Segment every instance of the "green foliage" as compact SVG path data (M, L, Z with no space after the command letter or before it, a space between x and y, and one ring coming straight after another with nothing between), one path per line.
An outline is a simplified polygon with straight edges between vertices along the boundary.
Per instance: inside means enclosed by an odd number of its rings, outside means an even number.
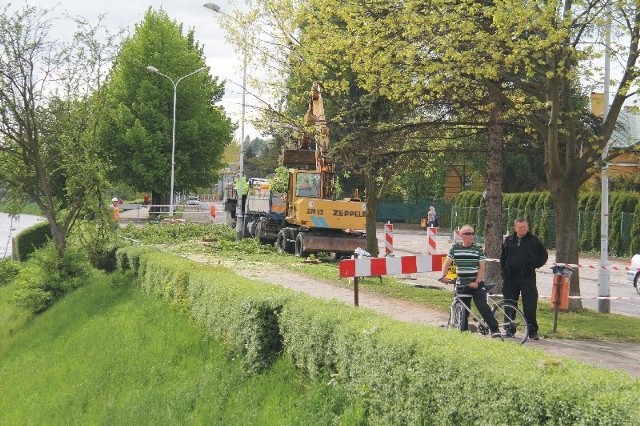
M51 240L52 236L48 222L44 221L25 229L16 236L16 247L17 249L15 255L19 261L26 261L30 255L35 251L43 247Z
M165 302L151 298L130 284L116 283L127 279L124 275L99 276L93 283L71 294L46 313L33 319L27 326L17 321L20 315L0 296L0 395L0 424L127 424L132 425L169 424L173 425L204 424L308 425L363 424L363 414L351 395L325 381L311 381L302 376L286 359L281 358L263 374L247 376L239 359L230 359L220 339L213 338L187 315L167 307ZM11 333L6 332L9 316L15 316Z
M549 191L528 193L508 194L503 195L503 221L507 232L513 232L513 222L515 218L521 216L526 218L529 222L531 232L539 236L547 248L555 248L556 215ZM640 228L637 221L638 205L640 198L639 194L624 192L610 192L609 230L610 252L618 256L626 256L636 253L640 244L635 230ZM579 217L578 236L579 247L581 252L596 252L600 250L600 208L601 196L599 192L581 193L578 202ZM474 218L478 217L477 198L479 193L471 191L461 192L456 201L457 222L456 226L460 226L465 223L474 223ZM480 233L484 225L483 220L477 221L480 225Z
M247 372L259 372L269 367L275 360L281 349L281 339L276 314L280 311L282 305L293 295L276 286L253 286L239 279L227 269L205 267L167 253L133 250L124 247L117 256L129 256L129 252L139 257L140 261L137 277L145 291L163 299L180 309L188 311L199 322L215 335L223 337L232 356L242 356ZM130 265L134 263L131 259L126 263Z
M634 212L634 217L631 229L631 244L630 249L631 253L640 253L640 203L638 203Z
M190 264L187 260L160 253L142 253L139 279L147 291L173 303L180 294L188 294L187 305L191 316L203 323L212 335L220 338L232 356L242 356L245 373L268 370L281 351L308 377L328 381L358 398L370 424L428 424L478 422L493 424L538 424L561 418L577 424L589 424L596 418L603 423L632 423L640 421L635 401L640 393L640 383L624 374L596 369L567 359L558 359L514 345L498 344L488 339L480 339L464 334L400 323L372 312L296 294L278 287L241 279L225 268ZM478 362L478 354L494 359L510 359L509 363ZM166 291L168 285L172 290L179 281L185 292Z
M20 263L12 260L9 258L5 258L0 261L0 286L4 286L10 283L19 273L21 269Z
M628 235L623 235L623 229L622 224L625 214L632 214L635 210L640 200L640 194L629 192L611 192L609 215L610 219L609 228L609 253L618 256L623 256L628 253L630 245Z
M286 355L310 377L329 377L363 399L368 421L374 424L541 424L556 418L570 418L572 423L588 423L615 400L622 404L615 407L611 419L601 419L604 423L636 418L633 402L609 397L608 392L618 392L607 374L568 360L551 359L528 351L518 346L497 345L457 333L449 333L433 328L418 328L331 302L297 299L285 306L281 318ZM640 385L628 376L618 375L625 381L622 399L640 391ZM489 363L485 359L510 359L509 363Z
M278 139L273 138L269 140L265 140L258 138L254 138L245 149L244 162L244 170L245 176L265 178L273 173L277 168L282 149L281 145L277 143Z
M280 166L275 169L275 176L269 180L271 190L275 192L286 193L288 184L288 170L285 166Z
M173 94L176 89L175 189L191 191L214 182L224 148L232 140L233 126L222 108L214 105L222 99L225 87L205 72L188 75L206 65L201 48L195 41L193 30L183 34L182 25L170 19L166 12L149 8L135 32L123 45L105 90L109 112L102 117L98 138L105 157L110 162L112 180L126 184L135 190L162 193L170 191L166 172L171 169L173 100ZM167 77L146 71L146 65L152 65Z
M579 241L579 247L581 251L586 252L593 250L595 240L593 222L600 216L596 213L599 206L600 197L600 193L595 193L591 192L579 197L583 201L578 203L584 205L582 218L583 217L582 231L578 241ZM598 227L597 232L598 245L600 232Z
M226 240L230 241L235 239L235 231L231 228L227 226L217 226L209 224L193 224L183 223L165 224L164 223L140 227L130 224L121 229L121 235L125 237L151 244L156 243L173 243L197 239L206 239L214 241Z
M82 253L70 248L66 250L64 255L61 259L53 244L49 244L43 248L35 252L24 265L15 279L16 289L13 298L16 304L35 314L43 312L68 293L84 285L91 277L91 267Z
M51 228L52 239L60 252L64 251L68 236L78 217L83 217L88 206L96 206L104 185L105 162L98 157L95 138L96 122L104 117L102 98L95 93L103 83L109 71L118 40L103 24L102 18L94 25L81 18L61 24L73 30L72 40L55 39L55 34L51 30L53 22L63 18L53 16L55 9L32 7L26 4L19 11L10 4L3 7L0 16L0 68L4 69L0 76L0 103L4 106L0 118L0 186L6 189L10 200L19 208L28 201L36 204L48 221ZM30 247L19 255L22 260L31 251ZM46 70L46 72L27 72L23 70Z

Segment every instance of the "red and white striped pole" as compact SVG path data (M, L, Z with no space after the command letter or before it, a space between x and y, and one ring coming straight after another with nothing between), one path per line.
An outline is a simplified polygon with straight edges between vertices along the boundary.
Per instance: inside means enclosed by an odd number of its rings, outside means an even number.
M453 237L453 244L462 243L462 237L459 230L454 230Z
M427 250L427 254L436 254L436 240L437 228L435 227L428 227L427 229L428 241Z
M392 256L393 254L393 226L394 225L389 222L388 221L386 225L385 223L385 256Z

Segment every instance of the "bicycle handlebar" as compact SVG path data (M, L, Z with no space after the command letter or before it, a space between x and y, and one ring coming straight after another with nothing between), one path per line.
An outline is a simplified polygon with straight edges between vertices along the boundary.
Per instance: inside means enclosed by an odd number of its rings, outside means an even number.
M467 283L458 284L458 279L450 279L446 277L440 277L437 281L445 284L449 284L454 285L457 291L465 291L470 289ZM484 287L487 292L495 287L496 287L496 283L488 284L484 281L480 281L477 288L481 288Z

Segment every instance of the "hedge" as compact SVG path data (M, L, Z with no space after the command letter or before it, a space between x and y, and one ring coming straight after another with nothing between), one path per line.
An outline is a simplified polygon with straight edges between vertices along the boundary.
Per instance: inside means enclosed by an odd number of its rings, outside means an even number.
M640 193L625 191L614 191L609 193L609 254L622 257L640 252ZM503 224L508 232L512 232L512 223L517 216L527 217L532 232L540 237L547 247L553 249L556 245L555 239L556 217L550 195L548 191L503 195ZM578 202L579 220L577 232L580 252L600 252L601 196L600 192L584 192L579 195ZM485 206L480 191L466 191L459 194L456 199L455 208L458 213L456 227L468 223L475 227L481 234L484 228L484 220L481 211Z
M22 261L26 261L30 254L31 254L38 249L44 247L49 240L51 240L52 236L48 222L42 221L21 231L16 237L13 256L17 260Z
M534 349L432 327L400 322L366 309L314 298L272 285L264 284L240 277L227 268L202 265L177 256L126 247L118 251L118 265L132 272L131 265L139 264L137 277L145 291L186 310L227 346L230 356L242 356L248 374L257 373L269 367L278 356L287 356L307 376L321 379L345 389L363 404L370 424L512 424L527 425L550 424L592 424L605 425L640 424L640 411L636 408L640 395L640 381L623 373L600 369L565 358L558 358Z

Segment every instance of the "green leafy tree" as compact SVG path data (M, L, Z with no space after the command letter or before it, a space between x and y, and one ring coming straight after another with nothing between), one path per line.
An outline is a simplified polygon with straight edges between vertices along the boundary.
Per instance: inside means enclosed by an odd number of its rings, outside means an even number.
M557 261L576 264L578 260L577 227L577 197L579 188L598 168L601 153L610 136L623 102L634 93L632 88L637 79L639 4L634 1L537 2L468 0L458 2L438 1L429 2L415 1L377 3L343 2L339 7L333 2L316 0L305 14L305 32L312 28L326 36L314 45L328 51L324 56L335 60L334 52L356 73L358 86L368 91L415 107L416 116L433 121L431 111L441 111L450 124L470 131L486 129L487 143L487 203L499 209L501 172L499 155L505 123L518 126L528 132L537 134L543 144L546 181L557 213ZM623 67L606 120L599 123L590 116L587 94L592 88L586 85L591 65L603 53L593 45L603 40L606 11L611 14L613 32L622 36L612 50ZM571 283L571 295L579 295L579 274L574 274ZM487 213L487 224L492 226L501 220ZM580 299L572 299L570 304L573 309L581 307ZM492 235L501 231L496 225Z
M50 36L51 23L54 18L51 11L26 5L19 11L8 5L3 8L0 17L0 185L7 189L14 206L29 200L36 203L48 221L55 247L61 259L64 255L68 238L77 219L89 211L100 213L100 202L105 183L103 166L98 156L95 142L96 118L103 115L103 101L94 94L107 76L106 65L112 61L117 47L117 36L111 35L100 22L92 27L82 20L75 20L77 30L71 42L65 43ZM97 42L99 37L106 41Z
M171 20L163 10L153 10L149 8L142 22L136 26L135 32L124 44L105 90L109 101L109 111L104 118L100 131L100 144L112 168L110 176L114 181L126 183L137 191L152 191L152 204L168 204L166 196L170 188L173 117L173 101L174 85L169 78L176 82L175 137L175 191L192 191L199 187L210 186L216 179L224 149L231 141L234 128L222 107L216 105L224 95L224 86L205 72L197 73L178 81L205 65L202 50L196 41L192 30L183 35L182 26ZM147 66L152 66L170 78L147 72Z

